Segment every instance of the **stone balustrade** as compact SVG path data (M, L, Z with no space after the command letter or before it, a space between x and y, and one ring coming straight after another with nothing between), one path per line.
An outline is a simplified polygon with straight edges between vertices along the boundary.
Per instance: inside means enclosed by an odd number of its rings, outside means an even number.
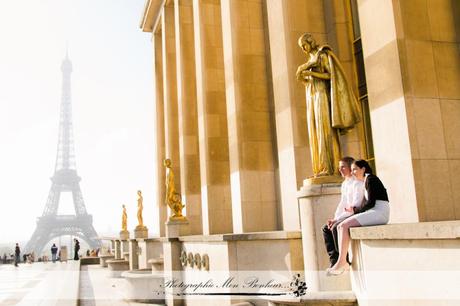
M427 305L457 305L460 298L460 293L458 289L460 285L460 261L451 258L460 258L460 221L445 221L441 222L431 222L395 224L367 227L351 228L352 246L352 270L351 277L353 290L360 304L373 305L400 305L417 304L422 300L429 301Z

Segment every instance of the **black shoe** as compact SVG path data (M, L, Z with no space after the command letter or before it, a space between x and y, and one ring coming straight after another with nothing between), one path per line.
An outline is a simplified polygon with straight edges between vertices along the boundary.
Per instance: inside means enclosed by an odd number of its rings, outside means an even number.
M346 261L350 266L352 263L349 259L349 255L347 252Z
M331 258L330 261L330 268L331 268L335 265L338 260L338 258Z

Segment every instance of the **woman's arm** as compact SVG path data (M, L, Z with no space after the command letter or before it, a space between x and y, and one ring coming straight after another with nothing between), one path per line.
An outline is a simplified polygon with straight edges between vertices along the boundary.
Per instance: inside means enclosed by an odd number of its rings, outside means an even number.
M368 194L368 198L364 205L358 212L363 212L368 210L374 207L376 202L376 200L388 200L386 199L388 198L381 195L386 194L386 191L382 183L378 177L374 176L369 176L367 179L366 187Z

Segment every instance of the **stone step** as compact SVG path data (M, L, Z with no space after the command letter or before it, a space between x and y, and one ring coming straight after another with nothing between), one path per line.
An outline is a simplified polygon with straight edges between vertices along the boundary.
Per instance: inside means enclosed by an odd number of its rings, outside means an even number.
M99 257L96 257L92 256L90 257L83 257L80 259L81 265L100 264L100 260Z
M147 262L150 266L151 264L152 272L159 271L163 271L164 269L164 259L160 257L156 258L153 258L148 260Z
M119 277L121 276L121 272L129 270L129 261L121 259L113 259L105 261L107 262L108 268L110 272L110 277Z
M329 306L333 305L342 306L353 306L358 305L357 300L355 294L351 291L319 291L315 292L307 292L304 296L297 298L272 298L268 301L270 306L305 306L309 305L320 306Z

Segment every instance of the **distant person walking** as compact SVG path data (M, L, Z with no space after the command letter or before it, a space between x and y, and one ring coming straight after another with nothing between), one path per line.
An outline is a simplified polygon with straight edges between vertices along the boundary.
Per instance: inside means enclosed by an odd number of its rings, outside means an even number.
M74 260L79 260L79 256L78 253L80 249L80 245L78 240L76 239L74 239L75 243L74 250Z
M20 263L20 248L18 243L16 243L15 249L15 253L14 264L17 268L18 266L19 261Z
M55 246L54 242L51 248L52 260L52 261L54 264L57 258L57 253L58 249L56 245Z

